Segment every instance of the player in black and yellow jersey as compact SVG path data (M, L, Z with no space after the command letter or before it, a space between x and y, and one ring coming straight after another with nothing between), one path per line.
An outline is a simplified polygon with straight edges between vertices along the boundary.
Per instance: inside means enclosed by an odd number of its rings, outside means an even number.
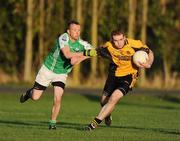
M111 40L107 42L101 47L97 48L97 53L101 56L109 59L110 60L109 69L109 73L103 90L103 94L101 100L101 105L102 107L99 113L93 120L85 129L87 130L91 130L95 129L105 118L105 124L110 127L112 121L111 114L115 107L115 106L122 97L127 94L129 90L133 87L136 81L138 73L138 69L141 68L150 68L152 64L154 59L153 52L145 45L139 40L135 40L124 37L126 36L120 31L122 30L113 30L111 34ZM140 64L140 63L136 65L132 63L132 58L133 54L138 50L143 50L147 52L149 57L149 58L146 63Z

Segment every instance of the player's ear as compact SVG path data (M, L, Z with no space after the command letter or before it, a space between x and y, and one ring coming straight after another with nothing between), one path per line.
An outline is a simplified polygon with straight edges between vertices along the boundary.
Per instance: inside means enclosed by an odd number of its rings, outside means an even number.
M69 28L67 31L68 34L70 34Z

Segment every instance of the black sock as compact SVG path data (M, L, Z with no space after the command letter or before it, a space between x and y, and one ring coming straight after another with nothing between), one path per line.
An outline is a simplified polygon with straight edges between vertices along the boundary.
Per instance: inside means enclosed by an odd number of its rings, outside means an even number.
M93 118L95 119L88 125L89 127L89 129L90 127L92 131L94 129L103 121L97 118Z
M93 119L99 124L103 121L97 118Z

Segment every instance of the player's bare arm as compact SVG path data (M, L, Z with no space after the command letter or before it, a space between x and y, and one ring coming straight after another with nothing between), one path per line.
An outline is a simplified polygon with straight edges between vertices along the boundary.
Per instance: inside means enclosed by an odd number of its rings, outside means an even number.
M69 59L71 59L73 57L81 57L85 56L88 57L86 56L92 57L97 56L97 53L95 49L90 49L86 50L83 52L71 52L68 46L61 49L61 50L66 58Z
M71 52L68 46L66 46L60 50L62 51L62 52L67 59L71 59L73 57L78 57L83 56L83 53L81 52Z
M77 65L86 59L91 58L86 56L81 56L79 57L72 57L71 60L71 65Z

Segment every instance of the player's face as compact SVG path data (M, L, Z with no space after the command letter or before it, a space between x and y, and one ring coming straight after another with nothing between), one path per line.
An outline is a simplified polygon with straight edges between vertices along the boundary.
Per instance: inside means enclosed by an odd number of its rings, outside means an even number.
M71 24L68 30L69 31L67 31L70 36L71 40L75 41L78 40L78 39L80 35L80 25L75 24Z
M125 43L125 39L126 39L124 35L122 34L120 35L114 35L113 38L113 42L116 48L120 49L123 48L123 47Z

